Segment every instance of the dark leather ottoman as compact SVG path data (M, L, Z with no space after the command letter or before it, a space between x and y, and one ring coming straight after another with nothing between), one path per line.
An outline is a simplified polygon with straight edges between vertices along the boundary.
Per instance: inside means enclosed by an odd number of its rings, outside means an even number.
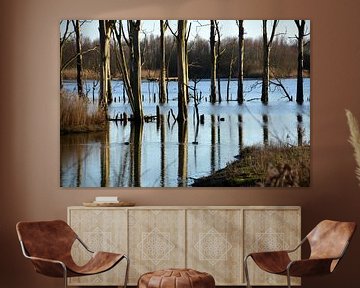
M195 270L189 269L167 269L146 273L141 276L138 281L138 288L215 288L215 281L212 275L204 272L200 272Z

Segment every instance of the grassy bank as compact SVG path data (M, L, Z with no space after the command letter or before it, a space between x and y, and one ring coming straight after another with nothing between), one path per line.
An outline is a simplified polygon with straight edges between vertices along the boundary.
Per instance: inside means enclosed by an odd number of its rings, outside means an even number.
M229 187L256 187L260 186L273 187L308 187L310 184L310 146L296 147L271 146L266 148L262 147L255 147L245 148L242 152L239 159L229 164L223 169L217 171L211 175L197 179L192 186L206 186Z
M159 79L160 75L160 70L154 70L142 69L142 71L141 75L142 79ZM70 69L65 69L63 72L63 79L68 80L76 80L77 78L77 72L76 68L68 68ZM100 73L94 70L85 69L84 71L83 69L83 79L88 79L92 80L96 79L100 79ZM122 77L120 73L116 72L117 73L112 74L112 79L122 79Z
M97 109L93 111L89 109L89 104L87 98L81 98L76 94L60 91L60 131L62 134L67 133L74 133L87 132L100 131L105 129L107 124L106 115L103 111Z

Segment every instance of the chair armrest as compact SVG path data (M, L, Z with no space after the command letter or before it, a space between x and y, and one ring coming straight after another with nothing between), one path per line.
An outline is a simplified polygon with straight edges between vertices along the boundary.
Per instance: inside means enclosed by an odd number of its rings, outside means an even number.
M33 264L35 269L38 273L53 277L66 277L67 271L66 265L61 261L53 259L42 258L40 257L30 256L27 252L22 241L20 241L22 252L25 258L30 259Z
M79 237L80 236L76 235L76 238L87 251L91 253L96 253L90 249Z
M66 277L67 273L67 269L65 264L61 261L57 260L43 258L30 256L26 256L26 258L30 259L33 264L36 271L37 272L44 275L54 277Z
M333 261L338 261L339 258L319 258L317 259L307 259L291 261L287 266L287 270L290 276L297 276L297 277L317 275L328 274L332 272L332 265Z
M251 253L246 257L244 261L247 261L247 257L251 257L254 261L261 269L270 273L274 273L279 274L284 273L286 270L287 265L291 262L291 259L290 259L287 251L268 251L264 252L261 252Z
M307 240L306 236L305 238L303 238L299 244L294 248L293 249L285 250L286 252L290 253L294 252L304 244Z

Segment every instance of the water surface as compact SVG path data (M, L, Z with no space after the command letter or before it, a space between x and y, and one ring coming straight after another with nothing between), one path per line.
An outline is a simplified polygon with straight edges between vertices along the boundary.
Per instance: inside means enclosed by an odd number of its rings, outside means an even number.
M301 105L287 101L279 91L271 91L269 95L269 105L263 105L260 100L261 86L253 88L257 80L245 80L245 103L239 106L236 101L226 101L226 88L227 80L222 80L222 102L215 104L207 103L211 82L205 79L197 84L197 92L204 97L199 106L199 113L204 115L204 124L199 123L196 119L193 102L189 102L189 119L186 125L179 125L170 117L168 121L168 112L172 109L177 114L177 82L168 82L169 102L160 107L161 118L157 121L140 125L110 122L108 131L97 133L89 133L61 136L61 172L60 179L62 187L175 187L192 185L193 179L204 176L224 167L238 155L243 147L255 145L266 145L279 142L294 145L310 144L310 79L304 79L305 103ZM146 115L155 115L158 103L153 100L158 94L158 82L143 81L142 87L144 111ZM109 108L110 118L124 112L130 115L131 109L125 98L124 102L122 81L112 81L115 102ZM296 95L296 79L284 79L283 83L291 95ZM237 88L237 81L230 81L230 100L235 100ZM73 92L76 88L76 81L65 81L65 89ZM92 100L92 81L87 81L88 97ZM94 91L94 102L97 103L98 86Z

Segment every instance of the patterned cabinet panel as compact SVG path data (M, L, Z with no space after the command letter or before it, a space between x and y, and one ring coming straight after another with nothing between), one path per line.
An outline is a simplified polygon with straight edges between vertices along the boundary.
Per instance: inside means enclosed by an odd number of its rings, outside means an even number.
M94 251L103 251L121 253L127 253L127 213L126 209L96 209L69 209L68 216L68 222L73 229L90 249ZM69 285L94 285L98 286L111 285L122 285L125 273L126 261L121 261L117 266L110 271L92 276L79 277L69 278ZM89 253L76 241L72 250L72 254L75 261L80 264L86 263L89 258Z
M141 274L151 271L168 268L185 268L185 210L179 209L130 209L128 217L129 225L129 256L131 260L131 266L129 278L129 284L136 284L138 279Z
M300 209L296 208L292 209L273 209L268 209L248 209L244 210L244 255L254 252L277 250L283 250L295 248L300 242L301 234L300 227ZM286 285L286 277L272 274L264 272L257 267L251 259L249 259L249 269L250 283L253 285ZM300 259L301 255L300 248L297 252L293 253L292 258ZM301 283L299 278L292 278L292 284L298 285Z
M187 266L196 270L208 272L214 276L217 285L238 285L243 282L242 267L243 258L242 247L242 210L208 209L202 210L187 210Z

